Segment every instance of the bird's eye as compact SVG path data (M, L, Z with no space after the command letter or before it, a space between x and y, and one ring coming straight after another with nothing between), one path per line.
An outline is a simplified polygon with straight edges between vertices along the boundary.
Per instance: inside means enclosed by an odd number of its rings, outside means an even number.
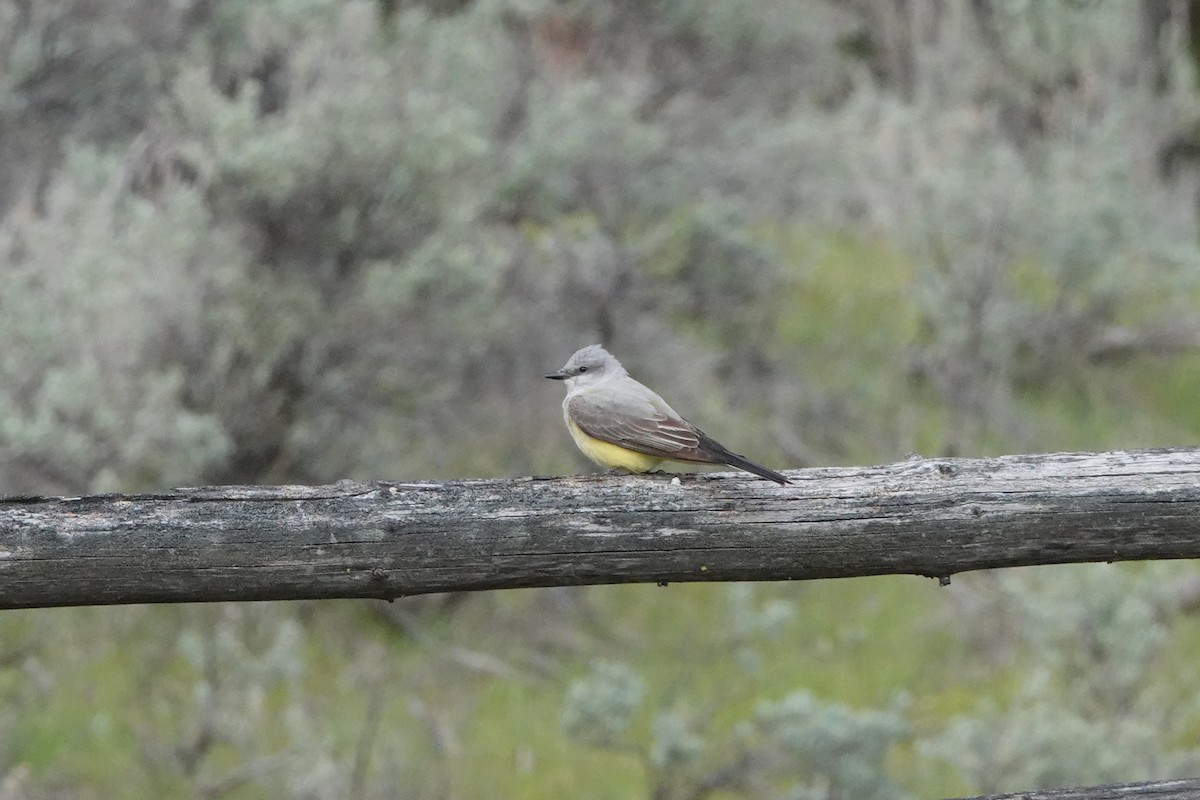
M587 366L581 366L577 369L579 373L585 373L589 370Z

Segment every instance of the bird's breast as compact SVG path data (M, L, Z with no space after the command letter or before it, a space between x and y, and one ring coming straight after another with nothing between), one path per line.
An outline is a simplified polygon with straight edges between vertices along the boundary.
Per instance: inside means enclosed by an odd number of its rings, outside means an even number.
M614 468L636 473L647 472L659 464L663 459L643 454L602 440L585 433L567 414L566 421L569 432L579 449L592 461L605 468Z

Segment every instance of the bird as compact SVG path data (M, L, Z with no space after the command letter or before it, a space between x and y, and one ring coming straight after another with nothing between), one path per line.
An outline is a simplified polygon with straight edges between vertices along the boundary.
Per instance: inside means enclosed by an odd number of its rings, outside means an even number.
M656 393L629 375L619 361L598 343L583 348L574 353L562 368L543 377L565 382L568 391L563 403L564 420L575 443L588 458L602 467L636 473L647 473L665 460L729 465L783 485L791 483L785 475L752 462L721 445L680 415Z

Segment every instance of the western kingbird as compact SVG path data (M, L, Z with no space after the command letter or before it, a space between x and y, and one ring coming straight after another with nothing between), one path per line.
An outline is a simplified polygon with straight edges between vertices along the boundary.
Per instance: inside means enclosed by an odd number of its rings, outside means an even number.
M566 424L575 443L588 458L605 468L616 468L635 473L647 472L665 460L729 465L782 484L790 482L784 475L756 464L722 446L679 415L657 394L630 376L620 363L600 345L592 345L576 351L559 371L544 376L549 379L566 381L568 391L562 407Z

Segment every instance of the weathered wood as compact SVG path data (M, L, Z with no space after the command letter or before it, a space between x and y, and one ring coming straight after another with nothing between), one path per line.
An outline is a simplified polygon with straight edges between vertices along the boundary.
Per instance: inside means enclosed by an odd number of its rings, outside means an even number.
M808 469L788 473L795 483L784 487L739 473L681 476L578 477L261 487L209 487L149 495L0 499L0 608L155 602L364 597L387 598L429 592L604 583L807 579L905 573L945 578L961 571L1035 564L1200 557L1200 448L967 459L917 459L881 467Z
M1197 800L1200 796L1200 779L1183 779L1127 784L1020 792L1008 794L963 798L959 800Z

